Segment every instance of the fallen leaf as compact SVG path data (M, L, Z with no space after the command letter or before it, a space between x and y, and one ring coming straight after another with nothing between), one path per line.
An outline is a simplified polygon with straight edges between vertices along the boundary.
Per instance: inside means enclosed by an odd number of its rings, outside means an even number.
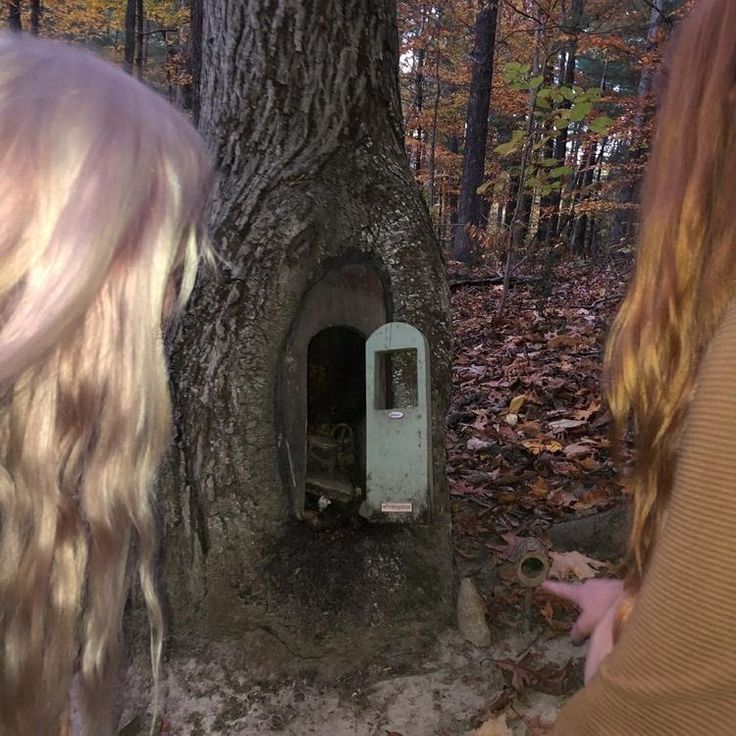
M586 421L601 408L601 401L592 400L590 404L586 409L577 410L573 412L573 416L577 419Z
M524 393L513 398L509 405L508 414L518 414L524 404L526 400L526 396Z
M547 347L554 349L561 347L576 347L586 341L578 335L566 335L558 335L551 338L547 341Z
M569 458L576 458L585 455L589 455L593 449L588 444L582 443L574 443L564 446L564 454Z
M543 452L549 452L554 453L563 451L563 445L559 442L555 440L538 440L530 439L528 440L522 440L520 444L535 455L537 455Z
M549 485L546 479L540 476L536 479L535 483L531 486L530 490L532 495L537 498L547 498L550 490Z
M550 422L549 421L549 426L552 431L558 432L579 427L588 423L584 420L562 419Z
M488 441L477 438L472 438L467 441L466 445L467 449L472 450L483 450L487 449L491 447L493 443Z
M486 721L478 728L473 732L473 736L513 736L512 732L509 727L506 718L505 714L500 714L499 716Z
M550 557L552 561L549 573L549 577L553 578L564 579L569 577L573 577L579 580L583 580L595 577L599 568L606 567L606 563L599 561L575 551L565 552L558 552L550 551Z
M518 661L510 659L497 660L496 664L504 673L510 681L511 686L519 693L523 691L528 686L537 684L537 675L530 666L532 661L529 653L525 657Z

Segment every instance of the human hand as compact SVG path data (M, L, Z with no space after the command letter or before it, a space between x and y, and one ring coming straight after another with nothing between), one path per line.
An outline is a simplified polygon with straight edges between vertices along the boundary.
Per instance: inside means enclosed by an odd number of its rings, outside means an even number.
M590 641L585 668L585 678L586 682L594 675L604 657L612 651L614 643L614 630L618 608L624 597L623 581L612 579L597 579L578 584L573 584L555 581L548 581L542 584L542 589L556 596L570 601L578 607L581 612L570 633L573 644L582 644L588 637Z

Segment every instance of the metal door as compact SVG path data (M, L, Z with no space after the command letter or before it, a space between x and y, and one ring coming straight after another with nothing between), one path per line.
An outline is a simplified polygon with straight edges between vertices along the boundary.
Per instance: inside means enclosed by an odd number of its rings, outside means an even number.
M366 341L366 499L359 512L368 519L403 522L426 518L429 514L432 483L430 369L428 341L420 331L407 323L393 322L379 327Z

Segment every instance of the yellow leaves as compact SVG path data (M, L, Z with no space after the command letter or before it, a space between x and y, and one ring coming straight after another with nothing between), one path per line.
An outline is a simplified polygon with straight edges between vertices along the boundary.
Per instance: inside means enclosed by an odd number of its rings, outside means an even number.
M544 477L539 476L531 487L530 490L532 496L536 498L546 499L549 496L550 488L548 481Z
M513 398L509 406L508 412L511 414L518 414L524 404L526 400L526 394L522 394Z
M538 455L543 452L557 453L563 451L563 446L559 441L543 438L538 439L526 439L521 441L520 444L533 454Z

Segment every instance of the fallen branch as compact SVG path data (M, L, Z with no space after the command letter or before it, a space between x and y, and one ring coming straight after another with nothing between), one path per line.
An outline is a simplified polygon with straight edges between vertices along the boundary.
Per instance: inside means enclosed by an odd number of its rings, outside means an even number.
M463 279L454 280L449 282L450 289L455 289L467 286L502 285L505 278L501 275L487 277ZM540 280L536 277L530 276L511 276L509 280L509 284L524 283L532 283Z

